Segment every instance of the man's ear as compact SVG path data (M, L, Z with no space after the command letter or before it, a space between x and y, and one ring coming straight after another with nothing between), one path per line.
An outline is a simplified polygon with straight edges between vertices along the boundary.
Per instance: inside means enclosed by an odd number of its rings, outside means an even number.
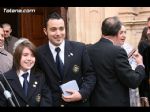
M12 33L12 29L10 29L10 35Z
M43 28L43 31L46 36L47 36L47 33L46 28Z

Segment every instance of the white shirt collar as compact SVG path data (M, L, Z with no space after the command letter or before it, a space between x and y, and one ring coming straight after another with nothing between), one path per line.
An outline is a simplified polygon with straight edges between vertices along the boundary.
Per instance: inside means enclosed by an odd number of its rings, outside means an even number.
M25 72L21 70L20 70L18 74L19 79L21 77L22 77L23 74L28 72L29 74L27 78L28 82L29 80L31 70L29 70Z
M19 80L23 88L23 84L24 78L22 76L23 74L28 72L29 74L27 78L27 79L29 83L31 70L29 70L25 72L21 70L20 70L17 75L18 75Z
M65 41L63 39L63 42L58 46L53 45L49 40L49 47L50 49L55 51L55 48L59 47L61 50L61 51L65 51L64 50Z
M56 59L56 54L57 54L55 50L55 48L59 47L61 50L59 54L62 61L64 64L64 51L65 45L65 41L63 39L63 42L58 46L54 46L49 40L49 47L52 53L54 60L56 60L55 57Z

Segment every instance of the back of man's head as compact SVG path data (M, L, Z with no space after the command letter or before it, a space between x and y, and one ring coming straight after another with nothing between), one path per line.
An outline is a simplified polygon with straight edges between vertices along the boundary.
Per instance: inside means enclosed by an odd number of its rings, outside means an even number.
M62 19L62 16L56 12L54 12L49 15L48 16L49 19Z
M105 19L102 23L102 28L101 26L102 34L105 36L116 36L121 28L122 23L121 23L117 17L109 17Z

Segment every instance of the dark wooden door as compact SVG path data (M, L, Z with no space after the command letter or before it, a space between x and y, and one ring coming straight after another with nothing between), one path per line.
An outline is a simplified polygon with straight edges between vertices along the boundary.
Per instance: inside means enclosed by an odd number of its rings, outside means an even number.
M41 45L45 43L47 43L48 39L47 38L44 34L43 32L44 22L48 14L53 12L55 11L62 15L64 17L66 26L67 26L67 8L61 7L21 7L21 9L35 9L35 12L33 13L25 13L25 14L23 13L19 15L19 27L20 37L25 37L29 39L37 46Z
M15 36L15 37L19 38L18 35L18 13L10 13L4 12L5 9L9 10L10 9L17 9L17 7L0 7L0 25L4 23L7 23L11 25L12 31L11 35Z

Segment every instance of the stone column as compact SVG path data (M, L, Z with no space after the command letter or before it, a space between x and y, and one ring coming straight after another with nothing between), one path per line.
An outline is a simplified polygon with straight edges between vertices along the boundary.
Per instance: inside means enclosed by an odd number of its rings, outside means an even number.
M137 7L120 7L119 12L119 17L120 19L124 24L127 30L127 35L126 42L130 44L134 47L137 48L139 41L141 37L141 33L143 28L144 23L145 25L144 20L143 22L140 16L139 18L139 13L141 10Z
M118 15L121 21L124 22L131 22L135 20L135 16L137 15L136 9L133 7L120 7L118 13Z
M85 44L90 44L94 43L100 39L101 35L101 23L104 17L104 8L100 7L69 7L68 10L68 16L69 32L69 39L72 40L87 43Z
M139 17L138 15L139 20L143 21L147 21L147 18L150 17L150 7L138 7Z
M105 10L105 17L104 18L115 16L118 16L119 7L106 7L104 8Z

